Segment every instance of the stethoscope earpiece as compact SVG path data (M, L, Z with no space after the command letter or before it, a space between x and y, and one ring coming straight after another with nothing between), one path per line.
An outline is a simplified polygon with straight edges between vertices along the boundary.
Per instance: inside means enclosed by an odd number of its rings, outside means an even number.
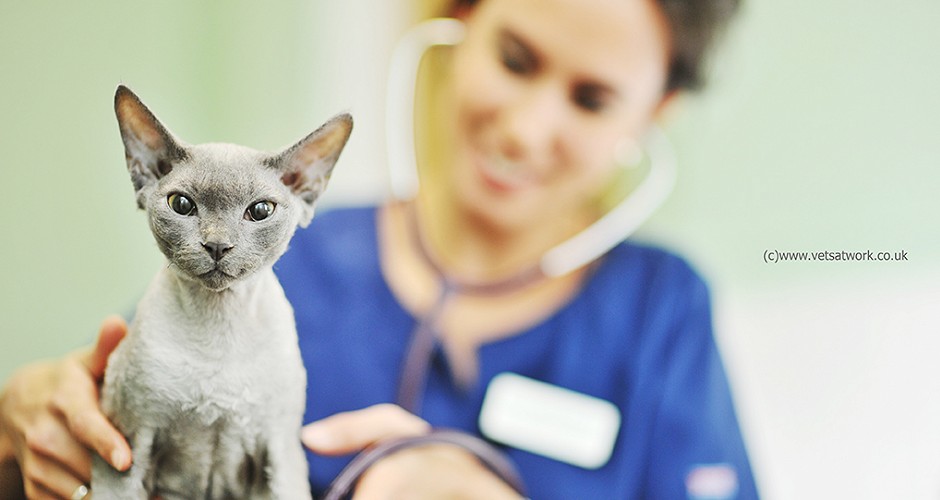
M404 126L414 123L415 98L414 91L417 82L419 66L426 51L434 46L454 46L464 39L464 23L458 19L448 18L435 18L421 23L409 30L399 41L392 54L387 85L386 110L387 161L390 175L390 185L392 196L399 201L411 200L416 196L419 184L413 126Z

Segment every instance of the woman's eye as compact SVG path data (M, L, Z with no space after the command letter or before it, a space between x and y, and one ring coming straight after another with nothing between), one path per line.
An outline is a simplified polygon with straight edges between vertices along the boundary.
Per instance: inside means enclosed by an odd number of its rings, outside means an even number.
M191 215L195 210L195 204L187 196L177 193L175 193L168 196L168 206L175 212L181 215Z
M514 74L519 75L526 75L531 73L537 69L537 61L531 51L517 39L507 34L503 34L500 38L497 49L501 63L505 69Z
M522 59L517 56L506 51L502 51L501 56L502 63L505 69L506 69L511 73L518 75L525 75L529 70L529 68Z
M259 201L250 206L246 211L245 216L246 219L254 221L260 221L266 219L274 212L275 204L269 201Z
M580 108L586 111L595 113L603 111L607 104L607 97L599 90L589 87L580 87L574 90L572 97L572 101Z

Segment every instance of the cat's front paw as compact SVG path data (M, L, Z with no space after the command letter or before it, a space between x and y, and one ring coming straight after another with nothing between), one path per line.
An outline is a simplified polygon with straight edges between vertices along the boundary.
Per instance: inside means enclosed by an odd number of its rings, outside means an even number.
M95 486L94 483L90 489L90 494L89 498L92 500L149 500L147 492L142 488L133 488L130 490L117 490L111 487L103 487L100 485Z
M149 500L149 496L142 481L130 472L120 472L114 469L100 458L96 456L93 462L90 495L90 500Z

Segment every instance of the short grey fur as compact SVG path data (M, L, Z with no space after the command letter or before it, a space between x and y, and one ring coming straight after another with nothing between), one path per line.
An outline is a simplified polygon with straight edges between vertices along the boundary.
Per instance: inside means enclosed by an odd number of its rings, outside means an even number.
M138 205L146 211L150 226L168 265L157 274L139 304L128 334L109 359L101 398L104 411L131 443L133 464L127 472L118 472L96 456L92 478L94 500L163 498L167 500L205 498L310 499L307 466L299 435L305 404L306 373L300 355L292 310L272 270L298 225L306 226L352 129L351 116L340 114L297 143L274 155L231 144L187 145L170 133L130 90L122 86L116 91L115 108Z

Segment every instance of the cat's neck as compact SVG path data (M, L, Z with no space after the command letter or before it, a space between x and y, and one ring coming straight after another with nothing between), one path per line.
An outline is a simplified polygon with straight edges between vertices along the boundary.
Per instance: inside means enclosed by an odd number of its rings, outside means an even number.
M291 308L271 268L264 268L221 291L213 291L194 281L180 275L179 271L167 266L159 272L139 304L130 336L140 342L150 343L161 353L164 346L173 345L179 348L166 350L169 356L198 360L248 359L260 353L296 345L296 336Z
M281 342L285 338L275 339L274 331L289 331L293 324L290 308L271 268L264 268L220 291L213 291L170 267L162 270L138 309L143 316L142 321L151 326L143 328L145 337L157 332L159 337L172 337L174 345L182 345L193 352L199 352L210 358L215 356L246 355L264 350L266 344ZM256 334L265 331L265 336Z
M195 280L184 276L178 271L168 266L164 271L165 276L183 311L192 316L201 317L216 315L220 315L224 317L236 317L245 312L252 309L262 301L265 291L271 286L272 282L276 284L276 277L270 268L262 269L245 278L235 282L223 290L211 290Z

